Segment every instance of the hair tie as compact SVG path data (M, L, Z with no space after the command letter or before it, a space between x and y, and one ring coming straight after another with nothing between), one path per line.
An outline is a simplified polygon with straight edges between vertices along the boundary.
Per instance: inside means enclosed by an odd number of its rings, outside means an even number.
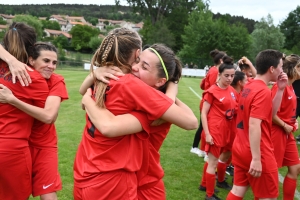
M147 49L151 49L158 57L159 58L164 70L166 76L167 82L169 78L167 70L163 61L161 57L158 52L154 49L153 48L149 48Z
M16 28L12 28L13 31L17 31L17 29Z

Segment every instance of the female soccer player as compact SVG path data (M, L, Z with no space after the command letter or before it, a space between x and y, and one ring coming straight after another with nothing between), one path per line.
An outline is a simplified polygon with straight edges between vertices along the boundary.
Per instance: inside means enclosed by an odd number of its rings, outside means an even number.
M215 65L211 67L208 72L204 79L203 78L200 84L200 88L203 90L206 90L216 83L218 76L218 69L219 67L222 63L222 59L226 54L225 52L215 49L210 52L210 56L212 57L214 64ZM192 153L198 154L198 156L202 157L206 157L204 158L206 161L207 157L207 156L204 150L204 146L205 144L203 141L203 145L199 150L199 146L198 148L201 138L201 134L203 130L202 124L200 118L199 126L195 134L194 138L193 145L190 151ZM201 100L200 105L201 108L201 106L203 102L203 100ZM199 107L200 111L201 113L201 110Z
M0 105L0 160L0 199L27 199L32 191L32 164L28 142L34 120L34 118L17 108L9 104L1 104ZM36 106L43 107L46 99L49 92L47 84L44 78L36 71L31 71L27 73L31 76L32 83L27 87L22 87L19 81L15 84L13 83L11 74L8 66L3 60L0 60L0 90L5 89L5 86L12 90L16 97L25 102ZM34 29L22 23L13 23L9 28L4 37L3 44L5 49L13 56L21 62L26 63L28 62L28 58L32 52L33 46L36 41L36 35ZM3 54L1 54L1 59L2 59Z
M32 56L29 57L29 65L33 67L37 71L47 80L49 90L49 94L46 100L45 106L42 108L33 106L22 101L15 97L8 88L4 88L0 93L0 103L8 103L25 112L36 119L32 128L32 133L29 142L31 152L33 167L33 190L32 192L33 196L41 196L41 199L57 199L56 191L60 190L62 187L60 176L58 172L57 136L54 123L57 117L61 101L68 99L68 96L63 77L53 73L56 68L57 60L57 50L53 45L46 43L35 43Z
M158 152L170 128L171 123L167 122L156 126L150 126L149 143L149 157L147 153L147 159L143 159L143 163L141 169L137 172L138 182L138 199L165 199L165 190L162 178L164 173L160 164L160 156ZM100 108L94 105L90 96L86 95L83 100L86 109L91 120L97 129L105 133L107 137L116 137L124 134L123 129L130 129L132 134L143 130L142 129L140 122L136 121L131 122L131 118L130 114L120 115L114 118L111 114L107 113L108 111ZM162 59L165 65L175 65L179 73L181 70L181 65L179 60L175 56L172 50L161 44L155 44L141 53L138 64L133 65L132 69L132 73L143 81L147 81L147 84L154 85L159 78L158 74L164 75L163 69L159 60L157 59L158 64L152 65L148 67L151 71L151 73L143 67L145 63L149 63L149 58L154 54L153 50L155 50ZM185 105L176 98L176 103L191 113L193 112ZM171 94L169 85L166 94L171 96L169 98L175 99L177 91L175 94ZM177 74L173 80L177 82L180 78L180 74ZM171 80L165 84L174 84ZM120 130L116 130L118 126ZM136 129L132 128L136 127Z
M297 55L291 54L293 55L288 56L283 59L283 63L282 70L287 74L288 78L288 85L285 89L283 95L280 107L277 112L276 116L273 116L272 131L271 137L274 147L274 153L276 160L278 168L285 166L287 166L288 170L283 183L283 200L293 200L297 184L297 178L300 171L300 164L297 146L293 133L295 131L298 129L298 122L295 116L296 112L297 102L297 98L294 92L292 84L294 81L300 79L300 57ZM278 89L277 84L272 87L272 96L274 97Z
M235 72L232 59L227 56L223 56L223 64L219 68L219 79L217 83L204 92L203 97L204 101L201 114L201 118L206 141L205 150L208 155L208 160L203 168L203 172L206 182L206 199L219 199L214 193L215 179L215 171L220 162L218 164L218 158L228 151L231 151L230 141L231 131L235 109L237 104L237 95L235 90L230 85L234 77ZM221 162L225 165L222 173L218 168L218 186L228 189L228 185L225 181L226 160Z
M116 199L120 198L137 199L137 180L136 173L141 167L143 155L148 154L149 150L146 139L148 136L150 122L161 117L166 120L188 129L192 129L197 127L197 120L195 116L175 105L172 101L163 94L152 88L135 76L130 74L126 74L117 81L111 81L107 87L97 83L95 87L96 106L108 108L113 114L118 115L128 113L132 113L132 117L141 122L145 131L135 134L117 137L113 139L106 137L97 130L87 116L87 124L85 128L83 137L78 149L74 165L74 199L108 199L112 198ZM109 64L120 67L125 72L130 72L131 68L130 64L134 63L138 58L139 52L141 48L141 40L137 33L124 29L114 29L103 41L93 58L92 64L101 67ZM149 74L153 70L149 67L161 62L162 67L163 77L158 79L152 86L157 88L164 87L165 81L173 79L174 74L178 73L174 65L164 65L157 53L149 56L148 62L143 62L143 66ZM182 116L176 116L175 113L181 112ZM124 134L131 130L123 129ZM133 111L139 111L142 113L133 113ZM146 82L151 80L151 76Z

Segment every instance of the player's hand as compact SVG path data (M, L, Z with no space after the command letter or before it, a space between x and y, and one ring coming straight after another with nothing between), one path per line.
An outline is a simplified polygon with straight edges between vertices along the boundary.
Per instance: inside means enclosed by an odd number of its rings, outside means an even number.
M97 79L107 84L108 84L110 79L117 80L119 79L118 76L124 76L124 74L121 70L121 69L115 66L102 66L104 67L99 67L94 71L96 78Z
M260 160L253 160L253 158L250 164L250 168L248 172L251 176L256 177L260 177L262 172L262 164Z
M9 103L12 99L14 96L11 90L2 84L0 84L0 103Z
M284 90L288 83L288 78L286 73L282 72L281 73L278 77L277 84L279 90Z
M83 110L85 110L85 101L87 98L91 98L92 94L92 89L90 88L89 87L84 95L83 94L81 105Z
M10 71L12 75L12 79L13 83L16 83L16 79L18 79L20 82L22 86L27 86L31 83L31 79L27 71L34 71L30 67L25 64L21 62L16 59L13 60L13 61L8 64Z
M211 135L209 134L207 134L205 135L206 143L210 145L214 145L213 139Z
M295 125L295 131L299 130L298 129L298 121L296 120L294 127Z
M283 128L286 134L290 134L293 130L293 126L291 126L285 123L285 126L284 124Z

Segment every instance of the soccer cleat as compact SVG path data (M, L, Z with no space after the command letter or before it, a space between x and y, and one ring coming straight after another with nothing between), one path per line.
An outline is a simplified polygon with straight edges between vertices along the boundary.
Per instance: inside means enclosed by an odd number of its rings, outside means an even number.
M226 170L226 174L232 176L234 175L234 167L231 165L227 167Z
M199 153L198 156L201 157L205 157L207 155L206 152L199 149Z
M206 192L206 187L205 187L201 185L197 188L201 191ZM218 193L219 191L219 190L215 188L214 191L214 193Z
M197 147L192 147L190 151L192 153L199 155L201 150Z
M208 197L206 194L205 200L222 200L214 194L212 195L214 196Z
M217 181L217 185L216 183L217 187L225 189L230 191L232 189L232 185L231 187L225 180L221 182Z

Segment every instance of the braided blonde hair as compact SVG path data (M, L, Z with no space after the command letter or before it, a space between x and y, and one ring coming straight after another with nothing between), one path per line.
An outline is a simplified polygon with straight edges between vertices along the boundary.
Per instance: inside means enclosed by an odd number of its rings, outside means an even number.
M104 39L101 44L99 48L98 48L93 56L91 63L91 70L94 76L93 66L99 67L108 66L116 66L120 68L124 73L131 73L131 67L128 62L132 55L136 50L141 49L142 45L141 39L137 32L130 30L126 28L116 28L111 31ZM96 101L96 105L103 108L105 107L105 94L107 85L104 83L98 80L94 77L94 83L96 91L95 95Z

